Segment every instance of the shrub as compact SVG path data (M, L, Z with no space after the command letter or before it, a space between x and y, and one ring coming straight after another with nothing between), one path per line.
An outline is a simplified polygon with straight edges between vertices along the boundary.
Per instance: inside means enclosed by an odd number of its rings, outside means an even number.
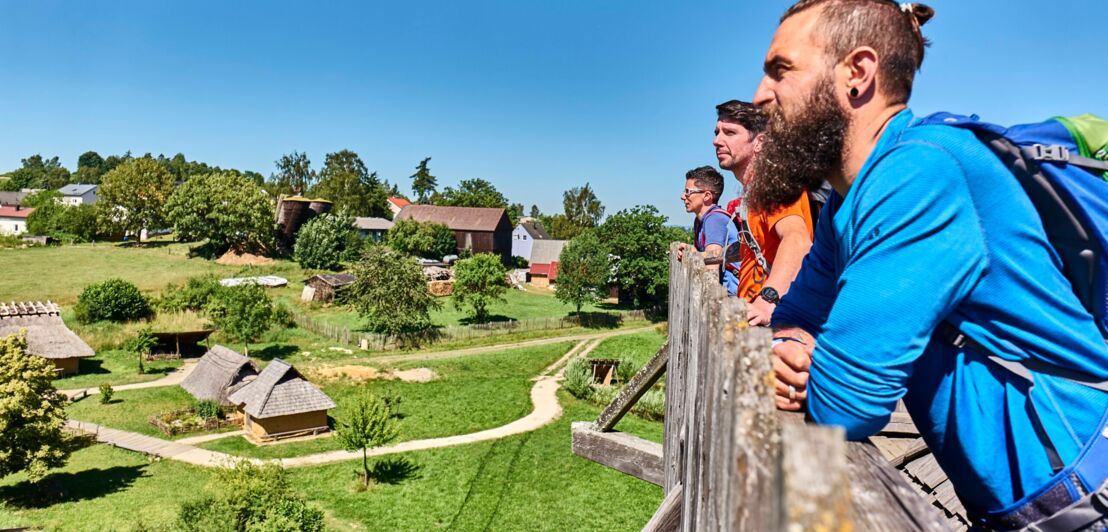
M619 364L616 369L616 375L620 383L624 384L628 383L641 368L635 361L628 357L621 357L619 360Z
M272 323L280 327L287 328L295 327L296 323L291 311L290 310L287 305L281 302L276 302L273 306Z
M27 218L27 229L29 233L49 236L57 240L65 242L89 242L95 240L98 236L97 212L95 205L85 204L74 206L66 206L50 200L38 208Z
M205 420L209 420L221 418L223 414L222 410L218 402L211 400L202 400L196 402L193 408L196 414L201 418Z
M327 213L316 217L310 220L298 231L294 248L293 258L305 269L316 269L337 270L341 268L343 262L354 260L360 247L360 243L351 218L342 214L336 215Z
M648 420L663 420L665 412L665 395L664 391L656 389L651 389L646 392L632 408L632 412Z
M565 369L564 373L563 386L570 394L579 399L585 400L589 400L593 392L591 364L585 358L576 358L569 363Z
M78 321L82 323L90 323L104 320L117 322L135 320L148 317L153 313L146 297L141 294L135 285L127 281L116 278L87 286L78 297L78 302L75 308L75 313Z
M156 303L159 309L166 312L179 312L187 310L199 311L205 308L209 303L223 288L215 276L208 275L189 278L183 288L172 284L163 289L162 294Z
M102 404L106 404L110 403L114 394L114 390L112 386L108 383L104 383L99 386L99 402Z
M322 531L324 527L322 510L310 505L290 488L284 468L274 464L256 465L244 460L231 469L218 469L209 488L215 490L217 494L182 504L178 516L178 528L185 531L207 532L216 531Z

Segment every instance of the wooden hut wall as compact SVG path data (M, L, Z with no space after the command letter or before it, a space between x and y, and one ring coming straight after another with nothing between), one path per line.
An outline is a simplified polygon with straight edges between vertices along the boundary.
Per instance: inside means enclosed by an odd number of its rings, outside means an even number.
M293 431L308 430L327 426L327 411L315 411L289 415L266 418L258 418L246 415L246 428L253 437L264 438L274 434L279 434Z

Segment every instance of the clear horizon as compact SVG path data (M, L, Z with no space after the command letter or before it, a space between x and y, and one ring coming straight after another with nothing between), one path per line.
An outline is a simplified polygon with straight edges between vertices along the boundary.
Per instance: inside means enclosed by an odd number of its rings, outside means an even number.
M779 16L791 2L772 2L743 7L722 2L670 6L660 2L524 4L505 1L408 5L347 3L319 5L250 2L169 4L134 2L99 4L72 1L12 2L0 2L0 96L7 105L0 107L0 172L15 170L28 155L57 156L72 171L81 152L185 155L191 160L270 175L279 156L294 151L306 152L318 170L326 153L354 149L370 169L408 193L416 164L429 155L440 189L470 178L488 179L512 201L560 213L561 191L590 182L609 213L638 204L653 204L676 225L688 225L678 197L686 169L715 163L711 142L715 104L733 98L750 99L760 78L762 59ZM1096 37L1108 24L1108 13L1092 1L1069 2L1046 10L1029 1L947 2L930 2L937 15L923 30L932 42L911 103L917 114L943 110L978 114L992 122L1017 123L1088 112L1108 117L1108 69L1103 68Z

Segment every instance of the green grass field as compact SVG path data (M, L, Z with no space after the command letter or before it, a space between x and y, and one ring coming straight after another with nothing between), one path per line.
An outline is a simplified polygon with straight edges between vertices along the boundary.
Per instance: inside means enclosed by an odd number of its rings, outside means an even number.
M593 419L600 410L559 393L565 412L560 420L533 432L490 442L409 453L381 459L390 476L364 493L354 490L357 461L290 470L293 487L326 512L328 528L336 530L421 530L449 528L455 530L639 530L662 499L661 489L571 454L569 428L572 421ZM200 497L213 475L204 469L168 460L154 461L132 452L97 445L76 452L65 467L33 487L21 473L0 480L0 527L33 526L50 531L170 529L180 503ZM620 423L620 429L657 441L661 439L661 425L629 417Z
M150 417L157 414L189 407L195 402L194 398L178 385L154 388L120 391L115 393L110 403L101 405L99 395L92 395L67 406L67 416L72 419L95 423L117 429L130 431L166 439L177 439L220 431L206 431L170 436L166 435L149 422ZM235 430L237 426L219 430L222 431Z

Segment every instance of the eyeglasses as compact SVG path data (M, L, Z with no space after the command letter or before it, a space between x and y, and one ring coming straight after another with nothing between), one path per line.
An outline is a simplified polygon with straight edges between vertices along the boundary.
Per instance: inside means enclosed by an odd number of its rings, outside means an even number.
M700 189L692 188L694 189L684 188L682 196L689 196L693 194L708 192L708 191L704 189Z

